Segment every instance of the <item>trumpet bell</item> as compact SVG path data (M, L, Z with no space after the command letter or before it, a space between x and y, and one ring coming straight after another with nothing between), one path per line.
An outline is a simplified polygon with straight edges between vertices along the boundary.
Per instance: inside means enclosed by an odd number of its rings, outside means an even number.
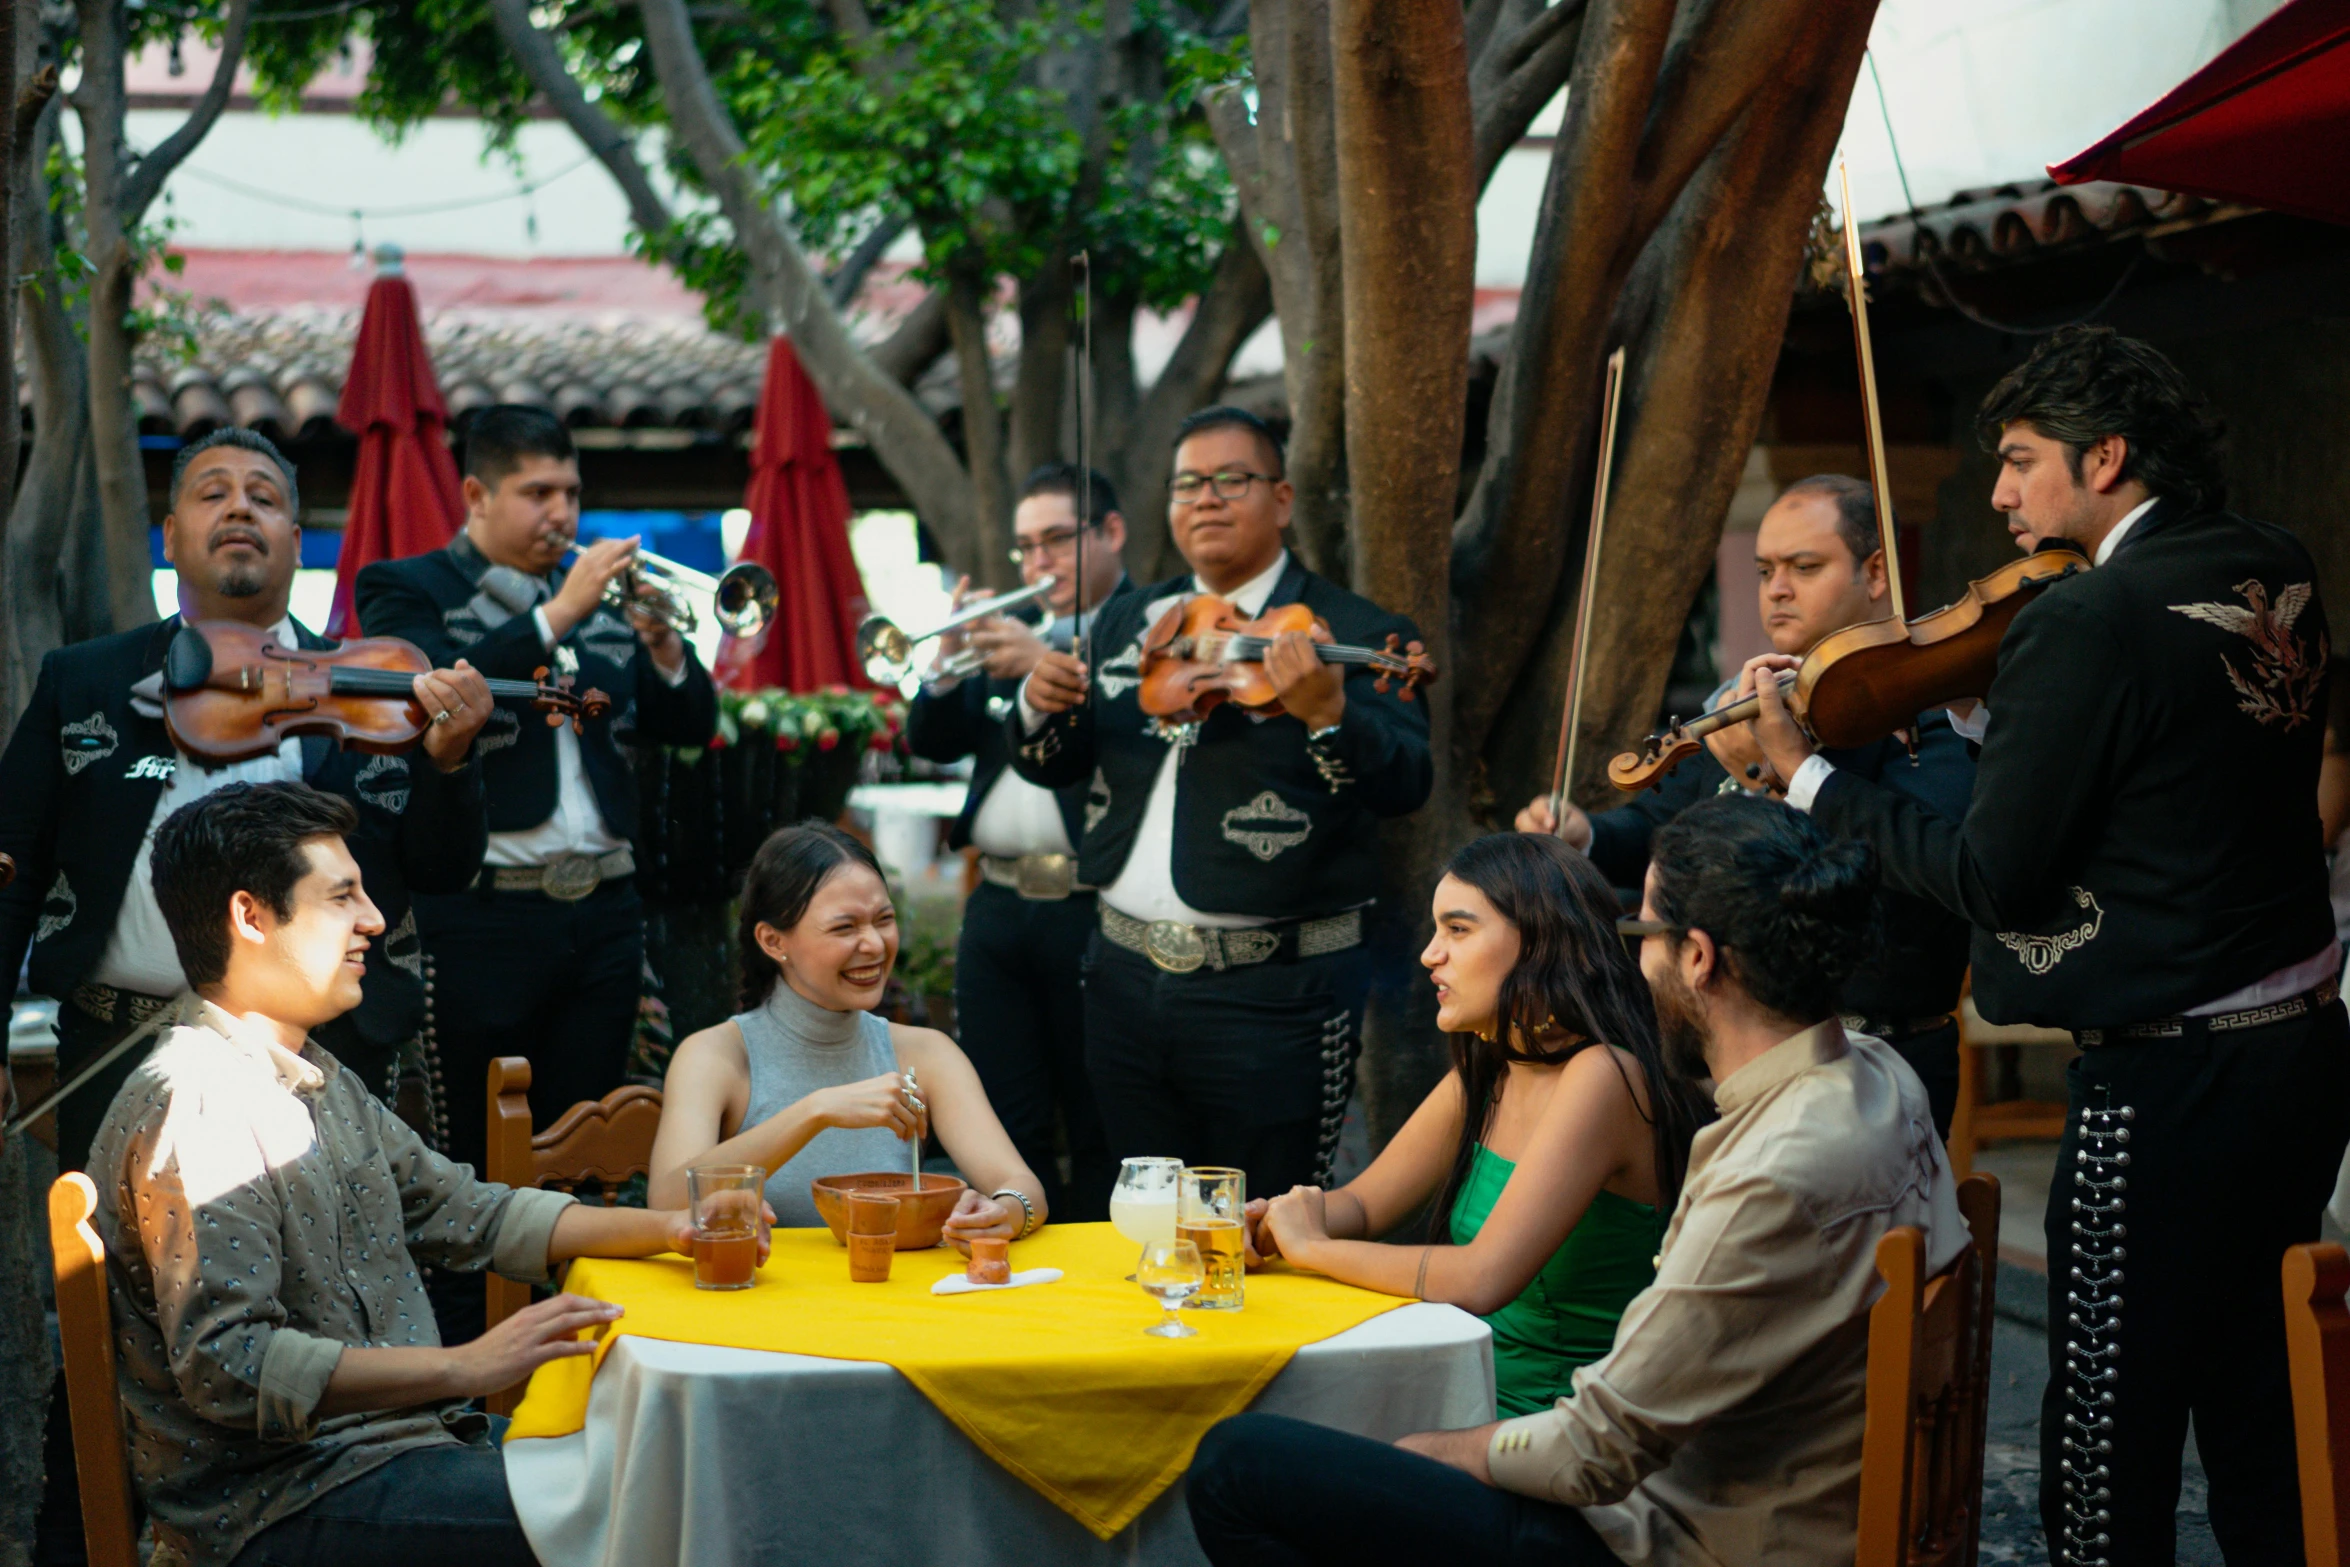
M898 686L911 671L914 640L885 616L871 615L858 627L857 638L858 655L867 677L877 685Z
M726 633L741 640L757 636L773 620L779 601L779 587L771 572L755 562L741 562L719 576L713 594L713 618Z

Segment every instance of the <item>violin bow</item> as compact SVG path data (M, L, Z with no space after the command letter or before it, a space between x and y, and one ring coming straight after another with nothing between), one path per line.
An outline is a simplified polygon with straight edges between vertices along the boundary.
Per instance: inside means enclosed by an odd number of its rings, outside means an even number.
M1849 297L1862 393L1862 406L1868 464L1881 547L1885 558L1892 619L1906 625L1905 602L1870 331L1867 310L1865 265L1858 233L1847 166L1840 155L1838 165L1842 203L1843 235Z
M1070 262L1079 279L1078 302L1080 313L1080 372L1076 408L1078 434L1080 494L1072 563L1076 584L1072 624L1073 647L1084 664L1086 676L1085 704L1092 704L1096 656L1092 638L1086 634L1083 618L1086 608L1085 537L1091 526L1093 415L1093 375L1090 249L1077 252Z
M1565 805L1571 782L1579 725L1601 547L1610 490L1626 351L1619 346L1607 360L1595 489L1580 588L1575 635L1571 650L1567 694L1549 799L1556 832L1563 833Z

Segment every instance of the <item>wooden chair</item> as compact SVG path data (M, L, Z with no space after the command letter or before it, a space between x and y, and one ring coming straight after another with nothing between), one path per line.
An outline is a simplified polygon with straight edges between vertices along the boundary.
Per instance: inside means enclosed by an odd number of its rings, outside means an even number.
M1943 1272L1927 1278L1923 1232L1903 1225L1880 1239L1876 1264L1888 1287L1871 1311L1856 1567L1973 1567L1978 1552L1999 1215L1997 1180L1977 1174L1960 1183L1957 1199L1973 1241Z
M2336 1243L2294 1245L2283 1254L2282 1279L2307 1567L2346 1567L2350 1562L2350 1309L2343 1298L2350 1287L2350 1254Z
M95 1185L82 1172L67 1172L52 1184L48 1198L56 1299L86 1548L91 1567L138 1567L137 1529L126 1457L103 1243L90 1222L98 1206Z
M1971 975L1962 990L1958 1012L1960 1032L1958 1093L1947 1150L1954 1174L1962 1181L1972 1174L1974 1155L1987 1143L2008 1139L2058 1139L2063 1133L2067 1111L2063 1103L2023 1099L1983 1104L1983 1051L2002 1045L2071 1047L2071 1037L2066 1033L2021 1025L1986 1024L1971 1001Z
M648 1172L662 1106L661 1091L641 1085L625 1085L599 1100L576 1103L544 1132L533 1133L527 1090L531 1082L531 1063L525 1057L494 1058L488 1071L489 1132L485 1177L513 1187L553 1187L610 1205L622 1184ZM485 1328L493 1327L531 1302L530 1286L491 1275L486 1279ZM487 1400L492 1412L509 1414L521 1395L515 1387Z

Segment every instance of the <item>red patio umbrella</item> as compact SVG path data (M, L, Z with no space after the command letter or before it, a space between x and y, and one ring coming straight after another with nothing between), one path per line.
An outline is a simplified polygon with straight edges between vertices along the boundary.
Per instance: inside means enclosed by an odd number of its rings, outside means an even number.
M355 580L361 568L378 560L410 556L446 546L465 519L458 474L446 441L447 409L433 375L413 288L402 272L398 252L388 247L379 253L380 273L369 289L359 333L337 411L337 422L359 438L359 449L337 566L337 585L326 633L337 637L360 633L351 607Z
M760 637L723 640L713 672L719 683L742 690L776 687L805 692L829 685L868 686L854 654L856 630L869 604L849 545L849 496L831 445L831 418L788 338L778 335L771 343L753 434L751 476L744 501L752 519L738 559L765 565L780 586L777 613Z
M2291 0L2180 85L2098 143L2048 171L2062 185L2102 180L2133 183L2350 224L2350 0Z

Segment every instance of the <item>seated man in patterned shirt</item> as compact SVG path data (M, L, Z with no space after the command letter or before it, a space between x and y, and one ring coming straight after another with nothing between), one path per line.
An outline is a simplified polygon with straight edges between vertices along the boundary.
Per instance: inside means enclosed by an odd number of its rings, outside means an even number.
M235 784L178 810L157 829L152 862L156 897L194 994L180 998L181 1019L118 1092L92 1150L132 1471L157 1539L153 1567L503 1566L534 1561L507 1494L496 1423L465 1402L520 1382L545 1361L593 1351L578 1330L607 1328L621 1308L566 1294L529 1306L470 1344L442 1347L417 1263L543 1281L551 1265L578 1256L640 1256L691 1247L687 1214L577 1205L569 1196L486 1183L436 1154L308 1036L357 1003L366 949L385 929L343 840L356 823L349 803L298 783Z

